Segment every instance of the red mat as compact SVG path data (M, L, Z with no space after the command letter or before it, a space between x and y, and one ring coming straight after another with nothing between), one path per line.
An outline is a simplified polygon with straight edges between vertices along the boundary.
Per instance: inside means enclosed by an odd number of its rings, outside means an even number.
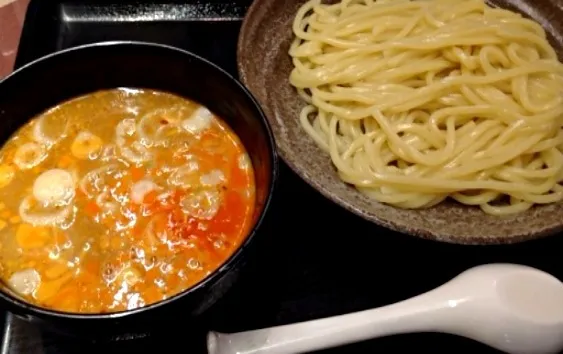
M20 0L12 1L0 0L0 78L12 71L18 44L25 15L25 13L29 0Z

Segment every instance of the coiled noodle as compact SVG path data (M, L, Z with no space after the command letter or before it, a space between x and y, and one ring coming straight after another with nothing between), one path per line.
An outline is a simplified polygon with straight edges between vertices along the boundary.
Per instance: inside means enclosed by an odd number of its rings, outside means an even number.
M449 197L468 205L476 205L489 214L500 215L521 212L537 204L560 202L563 198L563 157L561 151L563 147L563 68L543 29L537 23L511 11L490 7L481 0L378 0L345 0L333 5L322 4L320 0L312 0L300 7L293 24L295 39L289 51L295 66L289 80L307 103L300 115L301 126L321 148L329 153L341 179L377 201L403 208L431 207Z

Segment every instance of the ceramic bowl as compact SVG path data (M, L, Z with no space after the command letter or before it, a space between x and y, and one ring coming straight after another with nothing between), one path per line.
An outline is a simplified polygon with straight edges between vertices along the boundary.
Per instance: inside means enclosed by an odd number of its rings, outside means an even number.
M290 84L288 78L293 67L288 52L293 36L291 27L294 16L305 0L255 0L244 20L238 43L238 69L242 81L256 97L262 106L272 127L281 156L294 171L313 187L325 196L348 210L366 219L394 230L433 240L464 244L498 244L518 242L550 235L563 230L563 203L540 206L520 214L504 217L488 216L477 207L469 207L447 201L433 208L417 210L405 210L379 203L365 196L339 179L327 153L323 152L304 131L299 124L298 115L304 104ZM493 5L519 12L534 19L544 27L551 43L562 57L563 51L563 8L560 0L492 0Z
M123 334L130 336L146 333L161 328L177 327L176 321L181 321L183 330L191 326L197 327L200 318L230 287L236 280L251 247L260 232L261 226L272 197L278 170L277 155L271 130L259 106L250 93L233 77L209 61L188 52L164 45L136 42L104 42L68 49L39 59L19 69L0 82L0 118L2 125L0 132L0 141L4 142L20 127L38 114L71 98L100 90L121 87L136 87L170 92L199 102L224 119L240 138L248 153L254 167L256 187L256 203L253 228L237 250L220 267L194 286L163 301L132 310L113 313L85 314L65 313L36 306L24 301L5 289L0 290L0 307L28 320L55 331L77 337L118 338Z

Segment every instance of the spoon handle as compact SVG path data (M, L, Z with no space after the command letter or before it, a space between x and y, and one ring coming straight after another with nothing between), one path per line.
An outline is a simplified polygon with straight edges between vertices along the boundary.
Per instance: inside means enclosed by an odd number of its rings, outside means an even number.
M208 354L288 354L303 353L394 334L417 332L440 331L452 320L455 315L448 302L451 297L446 288L441 287L424 294L401 302L379 308L343 315L293 324L230 334L210 332L208 336Z

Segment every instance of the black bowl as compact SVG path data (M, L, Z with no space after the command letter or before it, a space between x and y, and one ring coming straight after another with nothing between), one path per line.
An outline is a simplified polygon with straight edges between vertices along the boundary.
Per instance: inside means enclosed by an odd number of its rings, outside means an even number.
M73 48L43 57L19 69L0 82L0 141L4 142L20 127L39 113L68 99L99 90L121 87L145 88L170 92L199 102L224 119L241 139L249 154L255 169L256 189L256 210L254 227L240 247L221 267L195 286L175 296L161 302L134 310L107 314L70 314L38 307L22 301L4 290L0 291L0 306L18 316L59 332L82 337L104 338L134 333L143 333L182 320L182 327L197 322L198 318L226 292L236 279L252 244L260 232L262 221L271 201L278 170L278 164L272 132L262 111L253 97L237 80L215 65L204 59L188 52L164 45L134 42L105 42Z

